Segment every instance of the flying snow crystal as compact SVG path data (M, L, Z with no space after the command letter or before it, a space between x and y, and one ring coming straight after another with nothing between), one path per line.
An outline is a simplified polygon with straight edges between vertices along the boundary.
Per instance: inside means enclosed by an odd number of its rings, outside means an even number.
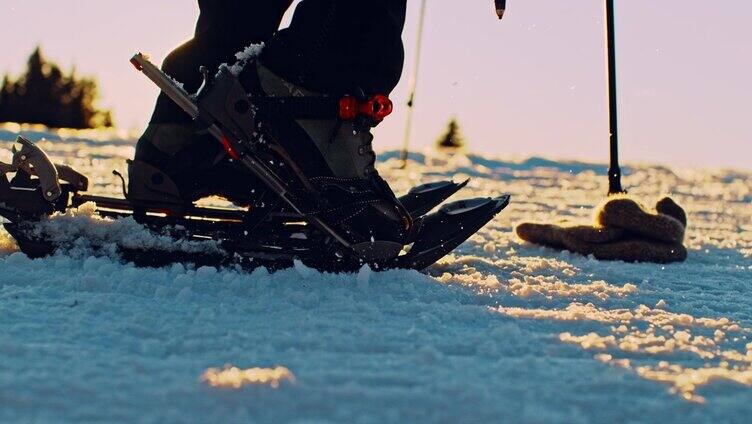
M273 368L258 368L240 369L236 367L227 365L223 369L215 368L209 368L201 375L201 380L211 387L220 388L229 388L238 389L250 385L254 385L269 386L275 389L279 387L281 382L286 381L290 383L295 383L295 376L288 368L280 366Z

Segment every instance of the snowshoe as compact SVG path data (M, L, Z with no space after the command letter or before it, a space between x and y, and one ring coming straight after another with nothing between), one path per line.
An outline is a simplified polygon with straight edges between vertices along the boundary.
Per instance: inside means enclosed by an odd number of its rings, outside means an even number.
M378 269L399 268L422 269L432 264L463 242L489 221L509 203L509 197L468 200L447 204L434 214L424 215L468 183L441 182L418 187L398 200L373 168L374 157L366 127L383 118L388 99L374 98L362 100L349 96L337 100L324 96L299 98L259 94L249 95L230 68L224 66L214 78L204 71L205 83L196 95L189 95L139 53L131 61L221 144L229 161L255 177L265 189L255 193L249 207L236 209L200 208L185 200L167 178L151 178L156 174L147 164L131 162L129 168L139 167L151 176L145 190L133 199L133 186L125 199L85 195L85 178L69 169L53 165L44 153L30 142L20 139L25 149L15 153L13 164L3 166L0 181L0 213L12 222L5 226L29 256L43 256L64 245L59 238L28 229L53 212L94 201L99 215L114 218L131 217L160 238L212 244L211 252L198 249L163 249L179 243L165 243L162 239L154 246L116 244L120 255L141 265L154 266L178 261L198 264L285 267L297 260L317 269L329 271L352 271L367 263ZM319 160L330 163L340 154L354 154L353 175L338 176L309 170L303 172L288 152L290 141L285 146L276 140L286 134L295 139L328 125L332 109L339 115L334 121L333 134L350 142L356 150L337 153ZM278 125L289 131L273 132L264 127L270 110L282 115L292 113L298 119L297 126ZM6 180L9 172L17 172L14 181ZM370 226L361 225L363 220L370 221Z
M367 262L377 269L403 268L420 270L432 264L461 244L507 205L509 198L464 200L445 204L438 212L417 218L420 227L413 242L403 253L393 260L377 262L339 256L327 234L305 222L305 216L279 209L270 201L267 206L248 210L240 209L205 208L183 205L172 210L164 209L164 203L149 209L142 204L135 206L128 200L83 194L88 185L86 177L67 167L52 164L42 150L19 136L23 149L14 153L14 164L0 164L0 214L9 221L4 226L25 254L34 258L50 255L60 248L65 249L72 239L61 240L54 234L40 232L36 227L54 212L60 212L92 202L96 204L98 215L109 218L131 218L159 237L169 237L177 248L118 245L118 252L123 259L141 266L163 266L177 261L196 265L257 267L264 266L270 269L287 268L297 259L313 268L329 271L353 271ZM415 211L430 209L466 184L442 182L416 187L404 197ZM180 249L182 241L201 243L211 240L215 249ZM97 246L97 240L91 240L91 248L106 250L109 246ZM13 171L16 177L9 181L7 176ZM429 202L421 204L416 201L421 198ZM31 162L27 164L20 157L27 157Z

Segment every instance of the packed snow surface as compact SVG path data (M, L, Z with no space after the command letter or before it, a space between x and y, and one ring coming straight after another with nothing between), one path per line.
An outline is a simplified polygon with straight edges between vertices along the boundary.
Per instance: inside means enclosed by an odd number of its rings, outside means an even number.
M752 170L679 169L642 165L628 166L624 182L632 195L650 205L667 193L688 210L688 262L669 266L604 262L525 244L514 238L513 226L523 221L587 220L607 189L604 165L529 158L519 162L478 156L413 154L407 170L399 170L396 153L383 153L380 168L399 193L418 183L450 178L473 178L461 197L513 194L513 203L488 226L426 274L407 271L374 272L366 267L351 275L321 274L302 265L272 274L263 269L250 273L205 267L196 269L179 264L159 269L140 269L113 259L76 252L33 261L18 252L8 234L0 233L0 422L118 421L123 422L584 422L747 422L752 410ZM99 194L118 194L121 187L109 171L125 168L123 160L133 154L133 140L96 132L74 134L24 131L52 156L88 174ZM98 232L104 224L128 232L131 224L95 223L87 231ZM10 142L19 128L5 127L0 139Z

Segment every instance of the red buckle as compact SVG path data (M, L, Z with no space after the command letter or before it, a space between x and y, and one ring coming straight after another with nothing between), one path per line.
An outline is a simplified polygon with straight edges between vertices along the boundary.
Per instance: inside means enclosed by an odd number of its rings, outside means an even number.
M354 96L346 96L339 100L339 115L342 120L349 121L355 120L359 116L363 116L371 119L376 122L380 122L393 112L393 102L385 95L378 94L373 96L366 101L361 103Z

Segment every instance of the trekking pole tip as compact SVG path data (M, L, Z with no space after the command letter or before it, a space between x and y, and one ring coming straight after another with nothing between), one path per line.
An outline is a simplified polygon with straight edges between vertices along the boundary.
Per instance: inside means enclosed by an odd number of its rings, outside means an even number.
M502 21L505 12L506 6L506 0L495 0L495 7L496 13L500 21L501 19Z

